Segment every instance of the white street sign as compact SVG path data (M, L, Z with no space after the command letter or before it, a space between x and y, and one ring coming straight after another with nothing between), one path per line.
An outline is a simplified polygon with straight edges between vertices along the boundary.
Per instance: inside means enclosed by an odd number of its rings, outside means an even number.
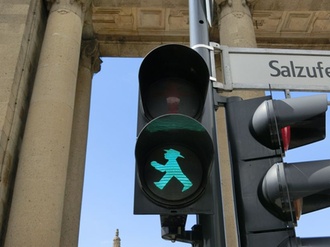
M229 90L234 89L256 89L269 90L267 89L281 90L290 89L288 90L311 91L330 91L330 51L300 50L270 49L246 48L233 48L221 46L222 56L222 64L224 72L224 88Z

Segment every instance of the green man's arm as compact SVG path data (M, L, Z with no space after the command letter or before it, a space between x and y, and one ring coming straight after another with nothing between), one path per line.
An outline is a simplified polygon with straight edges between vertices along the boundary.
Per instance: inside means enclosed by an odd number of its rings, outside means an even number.
M152 161L151 164L155 169L161 171L161 172L165 172L166 171L166 167L163 165L155 161Z

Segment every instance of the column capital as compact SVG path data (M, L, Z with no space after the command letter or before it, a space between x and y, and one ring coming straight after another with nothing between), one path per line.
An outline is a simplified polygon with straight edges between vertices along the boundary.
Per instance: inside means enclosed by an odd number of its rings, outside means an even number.
M252 15L254 8L254 7L259 0L216 0L216 3L218 7L217 12L218 10L218 15L224 16L228 14L229 13L233 13L239 18L240 18L244 15L245 15L249 16L252 20Z
M47 9L50 10L53 5L53 4L62 5L72 5L76 3L76 4L81 5L82 9L84 12L90 7L92 0L45 0L47 5Z
M244 8L247 6L252 14L255 4L260 0L215 0L217 4L220 8L225 6L226 5L230 6L228 7L233 7L235 6L235 2L240 3L240 6Z
M83 40L81 46L81 59L84 67L90 68L93 73L96 73L100 71L101 67L102 60L100 59L99 44L97 40L95 39L91 39L87 40ZM85 58L89 58L90 59L85 59Z

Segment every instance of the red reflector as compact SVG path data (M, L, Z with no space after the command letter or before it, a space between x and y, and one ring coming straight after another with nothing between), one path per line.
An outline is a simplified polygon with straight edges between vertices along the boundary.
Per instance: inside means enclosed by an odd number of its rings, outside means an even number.
M168 109L168 113L178 113L179 111L180 99L176 97L167 97L166 102L167 100Z
M166 88L164 94L165 92L166 101L168 109L168 113L179 113L180 99L179 97L180 95L178 87L180 87L181 86L176 83L170 82L168 82L168 88Z
M281 129L282 140L283 146L284 151L287 151L289 148L291 135L290 126L288 126Z
M195 85L188 81L184 79L176 78L165 78L151 84L146 91L144 97L144 108L146 115L149 119L153 119L159 116L166 114L182 114L187 115L194 118L198 118L201 114L203 109L203 103L199 89Z

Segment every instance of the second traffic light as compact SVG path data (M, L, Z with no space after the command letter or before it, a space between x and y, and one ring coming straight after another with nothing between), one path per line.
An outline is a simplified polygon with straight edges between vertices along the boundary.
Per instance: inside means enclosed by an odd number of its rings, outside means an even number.
M301 239L296 237L295 232L296 223L301 213L306 213L330 206L330 160L304 162L287 164L283 162L284 151L321 140L325 137L325 113L327 109L327 99L325 95L279 100L274 100L270 97L264 97L247 100L242 100L238 98L229 98L226 104L226 114L234 178L235 193L241 246L246 247L262 246L267 247L293 247L312 246L330 246L330 238L319 238Z
M211 194L208 179L214 155L213 141L207 130L200 122L203 112L211 109L204 109L204 105L210 83L208 68L202 57L192 49L181 45L164 45L150 52L142 62L139 73L139 79L140 93L138 111L138 137L135 148L136 166L136 175L134 205L134 214L183 214L212 213L212 208L209 202Z

